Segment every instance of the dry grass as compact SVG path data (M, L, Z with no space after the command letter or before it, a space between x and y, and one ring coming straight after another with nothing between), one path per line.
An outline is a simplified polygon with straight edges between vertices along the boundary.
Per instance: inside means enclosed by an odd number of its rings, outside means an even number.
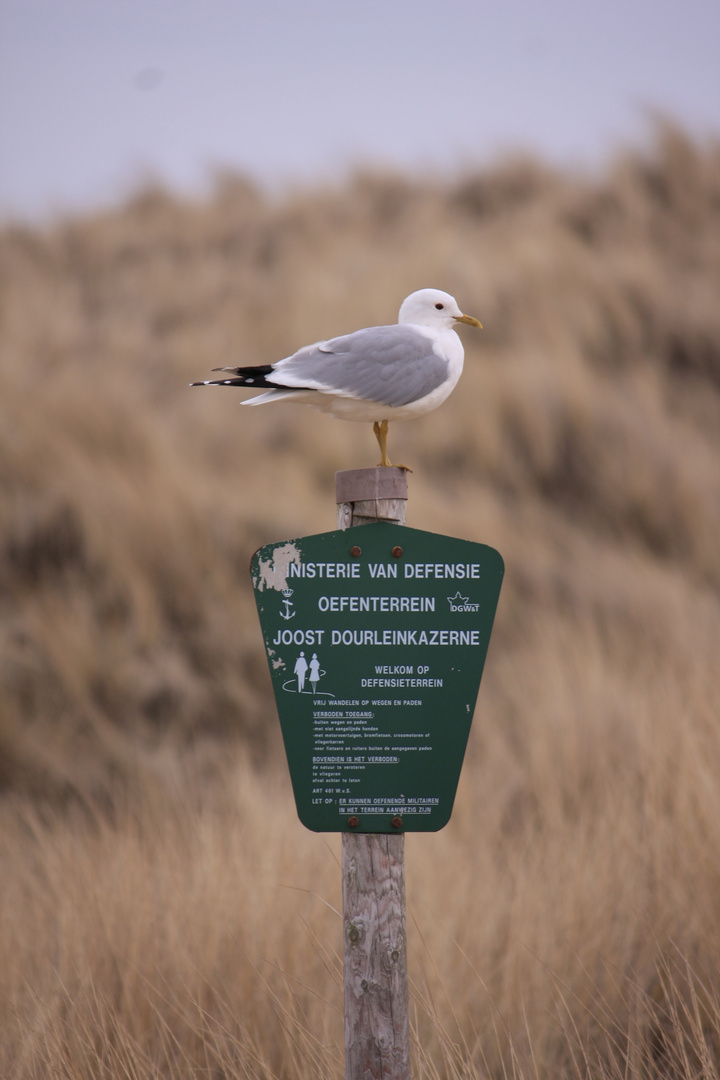
M8 225L0 234L0 638L0 926L0 1073L5 1077L335 1077L342 1073L338 841L306 833L291 804L247 576L248 557L261 543L334 527L333 472L375 462L371 429L281 407L239 413L235 393L189 391L186 384L217 364L273 360L305 341L395 317L400 299L429 283L452 291L487 329L466 339L468 358L460 389L439 412L390 432L397 458L413 464L409 524L491 543L506 557L507 575L454 819L442 834L407 838L416 1077L716 1078L720 1051L720 861L720 663L720 146L694 146L680 131L662 127L651 155L624 154L598 179L569 176L523 160L443 182L362 174L331 190L303 190L274 203L238 177L223 176L211 201L190 205L162 191L146 191L116 211L36 229Z

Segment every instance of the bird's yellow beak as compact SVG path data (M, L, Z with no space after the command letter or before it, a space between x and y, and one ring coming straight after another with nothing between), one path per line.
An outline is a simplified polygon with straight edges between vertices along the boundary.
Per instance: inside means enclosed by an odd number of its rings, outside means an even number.
M455 317L455 321L479 328L482 328L482 324L476 319L471 316L465 315L464 314L459 316Z

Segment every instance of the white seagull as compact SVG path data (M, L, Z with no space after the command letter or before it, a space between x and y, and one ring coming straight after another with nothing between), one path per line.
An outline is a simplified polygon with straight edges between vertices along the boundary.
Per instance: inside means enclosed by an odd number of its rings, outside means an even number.
M234 376L190 384L256 388L266 391L245 401L243 405L257 405L284 400L310 405L342 419L371 422L381 451L381 466L391 465L387 455L388 421L419 416L439 406L453 390L462 372L464 356L463 346L454 328L457 322L481 328L479 320L462 313L454 297L440 290L422 289L411 294L402 303L397 324L365 328L346 335L308 345L274 364L213 369Z

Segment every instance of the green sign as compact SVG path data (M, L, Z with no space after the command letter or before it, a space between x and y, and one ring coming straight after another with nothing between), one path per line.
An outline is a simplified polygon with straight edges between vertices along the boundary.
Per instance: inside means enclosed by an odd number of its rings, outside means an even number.
M503 562L498 552L487 546L382 522L264 546L252 557L251 573L300 821L313 831L439 831L450 819L503 576Z

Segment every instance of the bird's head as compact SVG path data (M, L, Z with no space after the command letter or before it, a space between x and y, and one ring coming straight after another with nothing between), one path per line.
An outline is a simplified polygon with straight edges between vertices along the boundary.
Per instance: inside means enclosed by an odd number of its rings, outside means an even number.
M398 319L399 323L407 323L431 327L438 329L452 328L459 322L481 328L481 324L477 319L462 313L454 297L443 291L432 289L423 289L415 292L406 298L401 306Z

